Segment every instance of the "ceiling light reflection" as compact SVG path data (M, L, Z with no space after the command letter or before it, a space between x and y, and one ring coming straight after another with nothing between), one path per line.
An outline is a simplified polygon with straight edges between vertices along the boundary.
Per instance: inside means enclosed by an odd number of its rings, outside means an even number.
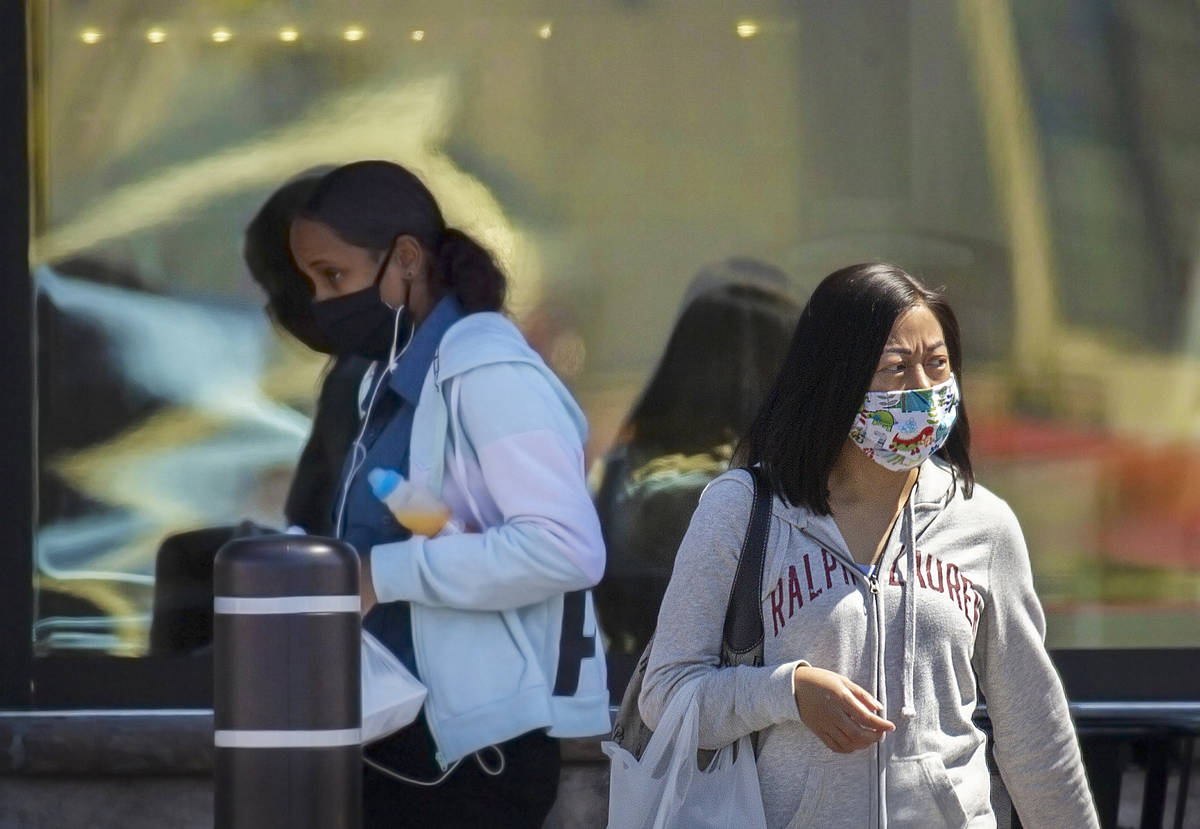
M742 38L750 38L759 34L760 28L756 22L748 20L738 21L736 28L737 35Z
M147 41L153 44L159 44L165 41L166 37L166 32L161 28L155 27L148 30L145 35Z
M228 28L220 27L213 30L210 34L212 41L216 43L225 43L230 41L234 35Z
M81 31L79 36L81 41L86 44L91 45L98 43L103 38L103 34L98 29L92 28L88 28Z

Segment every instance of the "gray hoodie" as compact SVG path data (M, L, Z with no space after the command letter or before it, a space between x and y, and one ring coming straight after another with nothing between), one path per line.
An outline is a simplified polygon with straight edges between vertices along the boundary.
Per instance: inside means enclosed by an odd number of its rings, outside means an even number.
M759 730L758 769L768 827L877 827L881 829L995 828L983 732L971 721L981 692L986 696L1000 771L1024 825L1032 829L1088 829L1100 826L1084 773L1063 689L1044 647L1044 615L1034 591L1027 551L1017 520L1005 503L979 485L965 500L949 466L935 458L921 465L918 481L884 551L877 575L869 579L856 567L833 520L775 499L763 580L764 667L717 668L726 604L752 501L750 474L738 469L718 477L703 494L682 543L662 606L639 706L648 725L656 725L672 693L688 680L699 681L701 747L716 748ZM879 744L850 754L834 753L800 721L793 696L792 673L800 660L845 675L885 703L883 715L897 725Z

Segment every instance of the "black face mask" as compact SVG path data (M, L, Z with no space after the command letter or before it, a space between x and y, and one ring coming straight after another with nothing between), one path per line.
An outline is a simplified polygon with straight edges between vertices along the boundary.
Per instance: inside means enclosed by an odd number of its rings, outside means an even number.
M303 299L303 308L296 309L293 304L289 305L287 299L275 298L265 306L265 311L269 319L311 350L331 355L337 352L334 346L323 330L317 325L313 317L312 300Z
M396 329L396 313L404 314L403 310L394 310L383 303L377 284L350 294L313 303L313 319L337 354L357 354L371 359L382 360L388 359Z
M401 314L400 326L402 331L406 326L406 309L393 309L384 302L380 293L380 282L393 252L389 249L382 262L372 285L350 294L312 303L312 319L331 344L335 354L356 354L375 360L389 359L397 324L396 315Z

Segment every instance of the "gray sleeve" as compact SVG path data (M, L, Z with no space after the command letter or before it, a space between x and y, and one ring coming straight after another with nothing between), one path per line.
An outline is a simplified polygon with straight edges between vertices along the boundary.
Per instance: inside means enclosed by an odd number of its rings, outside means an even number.
M679 549L658 617L657 628L639 701L640 712L648 725L654 728L676 690L695 680L700 714L700 747L715 749L784 720L799 720L792 689L792 677L797 661L765 667L719 667L721 640L727 603L750 512L753 495L749 474L738 470L718 478L704 492Z
M1027 549L1015 515L1005 506L995 531L989 577L991 589L980 618L973 660L993 727L994 752L1000 771L1023 825L1035 829L1054 829L1067 826L1099 829L1099 821L1083 768L1080 753L1062 684L1044 646L1045 616L1034 589Z

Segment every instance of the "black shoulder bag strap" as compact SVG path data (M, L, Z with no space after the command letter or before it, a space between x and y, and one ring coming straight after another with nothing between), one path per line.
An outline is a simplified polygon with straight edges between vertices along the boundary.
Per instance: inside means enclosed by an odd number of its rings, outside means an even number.
M765 474L760 467L750 467L749 471L754 480L754 496L749 523L730 593L724 625L721 665L748 665L759 666L763 665L764 625L762 616L761 593L773 496Z
M760 598L773 497L769 483L760 467L747 468L753 479L754 494L750 517L729 597L723 632L720 664L724 666L743 665L761 666L763 662L764 630ZM614 724L612 740L640 759L653 733L641 718L638 702L653 642L653 635L644 649L623 695ZM707 767L706 756L713 753L702 751L700 765Z

